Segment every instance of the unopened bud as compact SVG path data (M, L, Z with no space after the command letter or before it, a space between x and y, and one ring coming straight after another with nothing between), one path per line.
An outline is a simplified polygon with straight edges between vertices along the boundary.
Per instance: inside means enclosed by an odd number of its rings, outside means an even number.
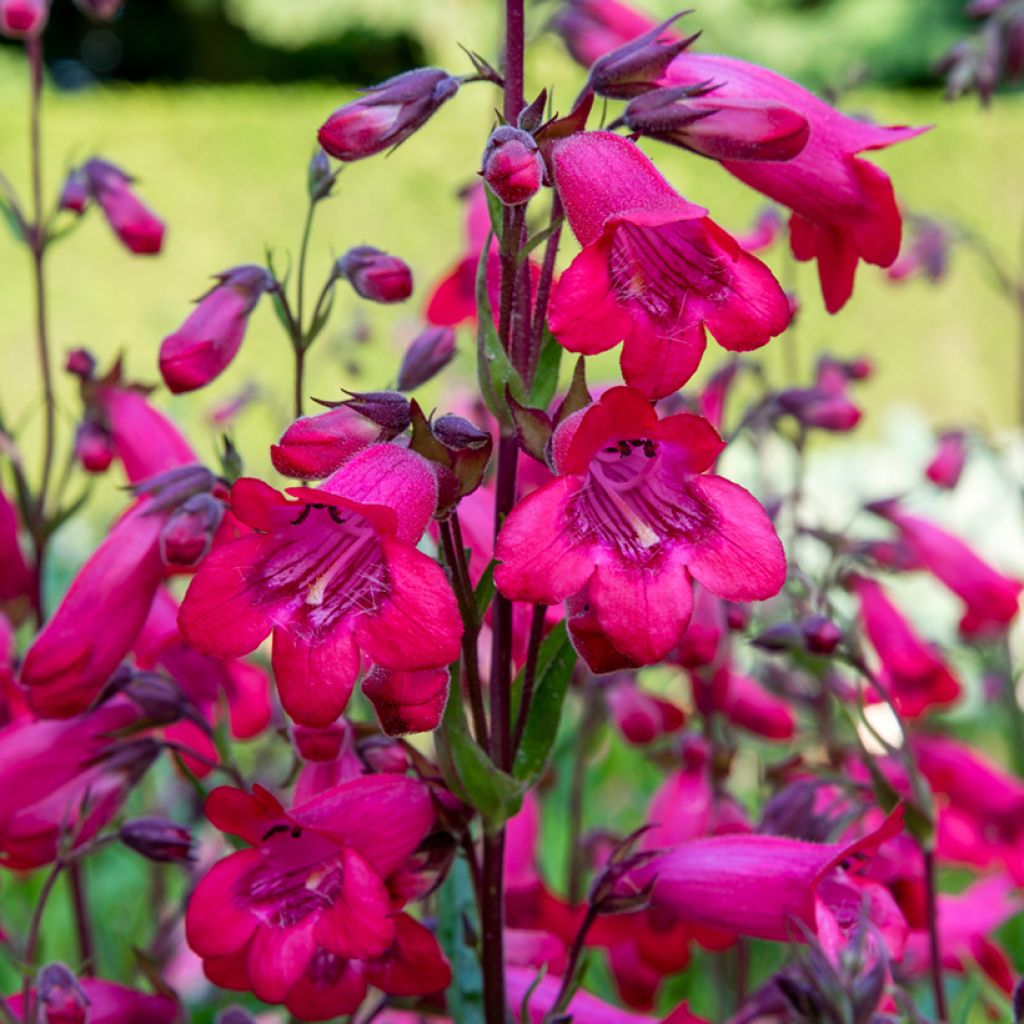
M214 1024L257 1024L256 1018L247 1010L238 1006L231 1006L219 1013Z
M677 15L616 49L600 57L591 67L589 83L597 94L610 98L629 99L654 89L668 65L698 38L699 33L684 39L668 28L682 15Z
M85 471L92 474L103 473L109 468L116 454L113 438L109 430L95 420L90 418L83 421L76 430L74 446L75 457Z
M88 203L90 196L87 177L78 169L74 169L69 174L62 189L57 208L79 215L83 213Z
M318 139L325 150L336 159L347 161L362 159L398 145L420 128L439 108L458 91L459 81L439 68L420 68L399 75L363 91L363 95L335 111L319 130Z
M409 346L405 354L398 376L397 387L399 391L410 391L425 384L451 362L455 354L455 331L450 327L429 327L420 333Z
M45 966L39 973L36 983L36 989L42 1013L41 1017L43 1024L86 1024L89 1018L89 1000L84 990L71 970L61 963L52 963Z
M105 751L97 760L106 772L121 773L132 786L141 778L158 757L161 751L160 743L150 737L116 743Z
M760 649L774 652L800 649L803 645L803 636L799 627L794 622L779 622L768 627L751 640L752 644Z
M171 821L154 817L146 817L127 822L120 828L119 837L122 843L151 861L167 863L188 863L192 858L192 839L189 830Z
M357 412L382 428L393 437L405 431L411 423L411 409L409 400L399 393L394 391L368 392L355 392L347 391L349 398L340 403L323 402L319 403L331 407L343 405Z
M65 363L65 370L69 373L79 377L83 380L89 380L94 374L97 363L95 358L87 349L78 348L69 351Z
M358 246L348 251L336 262L334 274L346 278L359 295L368 300L384 304L402 302L411 295L413 284L411 270L405 262L371 246Z
M403 774L409 769L409 758L402 744L394 739L384 736L373 736L361 742L357 748L359 755L372 772L382 774Z
M935 454L926 469L926 475L935 485L944 489L951 489L955 488L961 476L967 460L966 438L962 431L949 431L940 436Z
M151 500L150 508L154 513L174 509L194 495L211 491L216 481L211 472L205 467L197 463L171 469L148 478L131 488L135 496L148 496Z
M0 34L14 39L33 39L38 37L46 25L49 5L47 0L0 0Z
M307 188L310 199L314 202L324 199L330 195L338 175L332 172L328 156L322 148L317 148L308 166L307 173Z
M490 434L480 429L461 417L453 415L444 415L432 424L432 433L449 454L449 466L458 481L460 496L467 496L480 486L493 449L493 440Z
M807 650L812 653L827 655L833 653L844 637L839 627L828 617L821 615L813 615L806 618L799 624Z
M538 192L543 182L544 172L544 163L536 142L528 132L509 126L501 126L494 130L488 140L483 156L481 173L487 185L505 206L516 206L524 204Z
M172 679L155 672L126 670L114 677L110 684L110 691L123 693L140 709L152 725L169 725L188 718L209 732L209 727L182 689Z
M209 493L200 493L189 498L170 515L160 534L159 542L161 559L166 566L178 568L191 568L197 565L209 551L215 534L223 518L225 504Z

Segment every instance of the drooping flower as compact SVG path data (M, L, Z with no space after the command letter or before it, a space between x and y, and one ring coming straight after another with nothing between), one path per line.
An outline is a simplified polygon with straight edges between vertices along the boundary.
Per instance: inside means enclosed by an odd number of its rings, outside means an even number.
M651 398L663 397L679 389L695 373L704 352L707 328L725 349L744 351L760 347L787 328L791 315L788 300L769 270L707 216L707 211L681 198L634 143L610 132L579 132L552 146L555 182L569 222L583 249L562 276L552 296L548 325L559 342L570 351L593 355L623 342L621 364L625 382Z
M387 775L361 777L339 784L286 811L272 795L257 786L253 794L226 788L216 789L207 800L206 815L221 830L236 835L250 845L219 861L202 879L190 899L185 921L188 944L203 958L206 975L220 987L252 992L266 1003L283 1004L302 1020L325 1020L355 1012L371 985L393 996L425 995L447 987L451 973L431 931L404 913L389 884L429 832L435 816L427 786L415 780Z
M852 430L860 421L862 414L860 409L851 398L848 389L851 381L861 379L858 375L860 368L859 362L845 363L824 355L817 364L815 384L811 387L786 389L777 394L777 402L781 409L792 416L804 427L821 429L834 432L844 432Z
M496 585L510 599L550 605L571 599L583 602L594 613L594 624L618 652L639 665L661 661L677 643L691 615L693 578L713 593L731 600L761 600L776 594L785 580L785 558L780 542L763 509L746 490L723 478L704 474L724 445L716 433L700 416L681 414L661 419L639 392L625 386L608 389L598 402L565 419L552 438L554 478L515 507L505 522L497 543Z
M765 688L757 679L736 670L727 662L713 673L707 688L700 686L694 674L694 692L703 713L720 712L735 725L768 739L782 741L792 739L796 730L796 720L793 710L784 699Z
M362 298L378 303L387 304L405 301L411 294L413 286L412 271L402 259L370 246L358 246L351 249L336 261L334 275L345 278Z
M936 651L920 639L905 618L891 602L878 582L864 577L856 577L851 584L859 600L861 617L866 634L879 657L878 678L901 715L908 718L918 717L933 707L951 704L960 696L961 688L957 679Z
M132 252L138 254L156 254L161 250L165 229L163 222L139 200L132 188L133 179L117 166L104 160L92 159L82 166L81 172L88 184L89 194L100 206L110 226L123 244Z
M977 555L966 543L931 522L905 512L896 502L884 502L872 506L872 510L886 518L895 525L918 561L964 603L965 609L960 624L960 631L967 637L998 635L1017 617L1023 583L1000 573Z
M141 718L138 708L120 698L63 721L41 721L25 717L0 728L0 863L14 870L29 870L54 861L63 840L76 847L90 840L115 816L127 794L156 757L157 747L145 741L119 742L113 734L136 724Z
M391 672L411 672L441 669L458 657L461 625L453 593L439 565L415 549L431 518L437 501L437 480L425 460L404 448L379 443L355 455L319 488L293 488L290 500L263 482L245 477L233 486L231 512L254 532L214 548L190 586L181 608L180 625L187 640L200 651L227 659L248 653L273 632L273 665L284 709L300 724L318 727L331 724L345 708L363 659Z
M329 476L353 455L383 436L382 428L348 404L342 404L326 412L297 419L287 428L277 444L271 447L271 459L275 468L282 475L304 480L323 479Z
M662 78L663 86L698 86L711 81L716 85L714 95L722 100L759 103L772 102L788 107L805 118L810 128L807 143L797 157L781 163L756 160L722 160L723 167L746 184L793 211L790 227L793 253L800 260L816 259L826 308L834 313L844 305L852 292L855 270L860 259L885 268L896 260L900 248L901 218L888 175L856 153L883 148L915 137L925 129L905 127L881 127L849 118L794 82L765 69L731 57L684 52L675 59Z
M81 1018L89 1024L178 1024L182 1019L181 1009L174 999L166 995L148 994L110 982L92 978L82 978L78 983L88 1005L82 1009L89 1016ZM22 993L8 997L7 1001L16 1018L21 1021L24 1007ZM47 1023L63 1024L63 1018L49 1017ZM29 991L33 1000L38 996L34 989Z
M219 376L233 360L243 341L249 318L262 295L277 286L271 274L262 266L246 265L232 268L217 275L218 284L206 293L179 329L162 340L160 351L160 371L167 386L173 393L184 393L203 387Z

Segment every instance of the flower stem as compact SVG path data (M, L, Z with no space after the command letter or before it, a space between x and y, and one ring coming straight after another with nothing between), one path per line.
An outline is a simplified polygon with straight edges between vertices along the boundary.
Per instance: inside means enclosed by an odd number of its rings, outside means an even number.
M24 959L25 969L22 988L23 1006L23 1019L30 1021L35 1019L31 989L40 930L44 911L50 896L64 866L59 860L53 866L42 887L34 909L26 942Z
M43 69L42 40L36 38L28 40L26 46L29 62L30 84L30 144L32 207L32 221L28 228L28 241L30 245L35 303L35 327L37 355L42 383L44 414L44 435L42 465L39 487L34 507L33 521L30 526L35 548L35 589L33 597L38 619L42 619L42 583L46 545L48 540L47 499L55 453L55 397L48 334L44 261L48 230L44 222L42 191L41 109Z
M561 985L554 1002L544 1019L545 1022L558 1020L567 1009L579 974L580 962L586 936L597 917L597 910L593 904L589 904L585 915L575 935L568 955L566 969L562 977Z
M538 282L535 305L530 332L527 374L525 381L527 387L532 386L542 345L547 309L551 294L558 251L560 242L561 224L563 218L562 205L558 193L554 191L549 223L550 234L546 242L545 253Z
M304 385L305 351L303 347L297 346L294 350L294 362L295 366L294 379L294 409L296 418L301 418L304 414Z
M935 1004L936 1019L940 1024L948 1020L948 1013L943 979L941 953L938 929L938 911L936 885L935 859L934 850L922 848L926 893L926 911L928 923L931 975Z
M68 875L72 905L76 926L79 949L83 973L90 977L95 976L95 950L81 864L77 861L72 861L68 866Z
M309 245L316 202L311 199L308 206L300 245L297 275L296 315L293 324L293 334L292 341L295 359L294 390L294 406L296 418L302 417L304 408L304 381L305 357L307 346L307 329L304 323L305 276Z
M577 906L583 897L584 868L582 844L583 819L586 772L591 738L601 722L604 712L603 703L591 686L583 689L583 712L574 746L575 755L570 782L568 806L568 857L566 886L567 900L570 906Z
M534 690L540 645L542 640L547 606L538 604L534 606L523 678L523 687L512 740L512 754L514 758L522 740Z

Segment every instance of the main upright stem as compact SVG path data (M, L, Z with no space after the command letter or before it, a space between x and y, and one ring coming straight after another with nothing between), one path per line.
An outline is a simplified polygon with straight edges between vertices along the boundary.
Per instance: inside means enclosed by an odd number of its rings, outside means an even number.
M485 834L483 848L482 955L485 995L485 1017L487 1024L507 1024L503 942L504 922L504 827ZM494 631L490 682L490 754L495 766L507 772L511 766L511 735L510 700L512 656L512 605L499 593L494 604ZM528 297L518 296L516 284L528 278L517 267L523 220L521 211L504 210L501 252L502 289L498 321L500 340L520 373L526 376L528 365L516 365L528 356L529 345L516 344L516 338L529 324L522 325L523 311L528 309ZM503 111L506 122L515 124L524 105L524 64L525 30L524 0L506 0L506 32ZM503 429L499 444L495 515L496 533L514 504L519 445L513 432Z

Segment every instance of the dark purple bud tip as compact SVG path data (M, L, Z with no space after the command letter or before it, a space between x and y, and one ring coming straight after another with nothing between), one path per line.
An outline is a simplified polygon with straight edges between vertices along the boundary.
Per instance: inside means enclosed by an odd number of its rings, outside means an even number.
M89 998L71 970L62 963L52 963L45 966L39 973L36 983L36 988L42 1013L41 1020L46 1024L86 1024L89 1018Z
M170 821L154 817L147 817L133 820L125 823L120 830L119 837L122 843L148 859L156 862L171 863L186 863L192 860L192 839L189 830Z
M455 331L450 327L429 327L420 333L409 346L405 354L398 376L397 387L399 391L411 391L425 384L449 364L455 356Z
M65 363L65 371L79 377L83 380L87 380L93 377L97 363L95 358L86 348L77 348L68 352Z

